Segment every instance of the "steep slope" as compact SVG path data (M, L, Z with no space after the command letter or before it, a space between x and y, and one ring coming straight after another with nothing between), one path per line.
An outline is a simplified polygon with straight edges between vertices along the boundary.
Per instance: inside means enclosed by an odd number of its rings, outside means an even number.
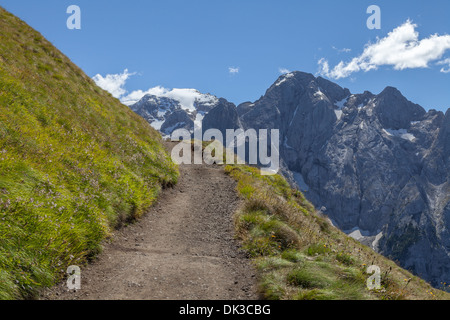
M154 201L162 186L176 183L178 171L162 147L160 134L151 128L148 123L106 92L97 87L92 80L37 32L0 7L0 266L0 299L9 299L34 296L38 288L53 284L65 271L68 265L80 265L101 250L101 241L108 236L113 228L129 220L139 217Z

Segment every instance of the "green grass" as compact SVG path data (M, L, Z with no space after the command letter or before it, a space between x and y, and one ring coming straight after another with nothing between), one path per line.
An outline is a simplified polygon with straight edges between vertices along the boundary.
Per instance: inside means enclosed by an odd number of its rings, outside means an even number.
M161 136L142 119L108 93L97 87L93 81L38 33L19 19L0 8L0 109L0 299L32 298L38 294L40 288L52 285L62 277L68 265L82 265L101 251L101 242L111 234L112 230L141 216L153 203L162 187L176 183L179 172L162 146Z
M224 171L237 181L237 190L241 197L243 204L234 217L237 237L254 262L258 275L260 290L265 298L280 300L288 299L311 300L361 300L384 299L388 300L405 299L450 299L450 294L432 288L429 284L399 267L392 261L382 256L348 236L336 228L306 200L302 193L289 187L288 183L280 175L262 176L257 168L240 165L227 165ZM369 290L365 284L369 276L366 272L368 265L378 265L381 270L381 290Z
M331 252L330 248L325 244L321 243L317 243L310 245L307 249L307 254L310 256L312 256L324 254Z

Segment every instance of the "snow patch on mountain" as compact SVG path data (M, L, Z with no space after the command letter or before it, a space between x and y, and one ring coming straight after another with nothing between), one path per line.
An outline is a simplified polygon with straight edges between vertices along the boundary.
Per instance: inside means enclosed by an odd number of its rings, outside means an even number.
M185 122L179 122L175 124L174 125L169 127L165 129L163 133L166 135L170 135L174 130L183 126L184 124L185 126Z
M341 119L343 112L342 110L334 110L335 113L338 121Z
M294 74L292 73L288 73L280 77L278 81L275 84L275 86L279 86L290 78L294 77Z
M309 191L309 187L306 183L302 174L298 172L294 171L292 171L294 179L298 186L301 191L305 192Z
M349 98L350 97L347 97L339 101L335 102L335 104L334 105L339 109L337 110L342 110L347 102Z
M320 86L317 91L314 93L314 97L319 99L321 100L325 100L326 98L325 94L322 92Z
M154 128L154 129L159 131L165 120L154 120L154 121L149 124Z
M211 110L219 104L219 100L215 95L201 93L197 90L193 89L173 89L169 90L159 87L151 92L155 94L148 93L141 97L139 101L129 106L134 111L146 119L154 129L158 130L164 135L170 135L173 130L183 127L192 133L196 130L201 128L204 116Z
M195 104L198 103L211 106L217 104L218 98L213 95L209 94L204 94L195 89L183 88L177 88L169 89L157 86L146 91L139 90L134 92L134 94L123 98L122 101L125 104L129 106L133 105L139 101L146 96L149 96L149 102L157 102L154 97L160 98L164 97L172 99L179 102L182 109L187 110L192 112L195 111Z
M405 140L413 141L416 139L414 135L408 132L407 129L400 129L396 130L388 129L383 129L383 132L387 134L388 136L392 136L399 137Z
M293 121L294 120L300 106L298 104L295 110L293 115L289 124L289 126L291 126Z

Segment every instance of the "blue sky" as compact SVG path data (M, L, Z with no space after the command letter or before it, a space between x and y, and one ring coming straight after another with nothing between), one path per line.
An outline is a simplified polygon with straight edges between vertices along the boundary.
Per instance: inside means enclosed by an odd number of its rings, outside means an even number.
M166 88L193 88L225 98L237 104L258 99L280 74L280 69L304 71L327 77L356 94L368 90L377 94L387 86L395 86L409 99L429 109L445 110L450 107L450 71L450 16L450 0L418 1L366 1L344 0L340 1L260 0L164 0L160 1L150 0L90 0L0 0L0 5L21 18L40 32L90 76L113 74L122 74L126 68L130 76L110 78L122 80L121 85L126 94L159 86ZM394 55L389 45L373 46L381 39L393 40L387 35L402 26L395 34L412 36L412 32L418 33L418 38ZM66 28L67 7L74 4L81 8L81 30L70 30ZM374 4L381 8L381 30L369 30L365 24L370 15L366 13L367 7ZM415 50L409 50L411 45L416 46ZM437 58L432 54L438 51ZM371 48L365 52L369 43ZM324 71L325 61L328 69ZM335 67L342 61L341 67Z

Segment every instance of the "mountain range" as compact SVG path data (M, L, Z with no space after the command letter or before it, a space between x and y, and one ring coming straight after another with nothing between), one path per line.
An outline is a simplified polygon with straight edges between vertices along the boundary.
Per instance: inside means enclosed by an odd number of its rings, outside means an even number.
M144 118L165 136L169 136L174 129L185 128L193 132L194 128L202 125L203 131L213 127L220 130L231 129L280 129L280 142L281 172L291 184L296 187L339 228L376 251L396 261L402 266L437 286L442 282L450 282L450 112L428 111L405 98L397 88L387 87L379 94L368 92L355 94L324 78L301 72L293 72L281 75L258 101L246 102L236 106L225 99L195 91L196 98L188 105L174 98L148 95L129 107Z
M174 130L183 128L193 132L195 127L201 125L204 115L217 106L219 99L213 95L207 94L203 94L196 90L192 89L176 89L178 92L176 98L168 96L147 94L137 102L130 106L131 109L140 115L150 123L154 129L158 130L165 136L170 135Z

